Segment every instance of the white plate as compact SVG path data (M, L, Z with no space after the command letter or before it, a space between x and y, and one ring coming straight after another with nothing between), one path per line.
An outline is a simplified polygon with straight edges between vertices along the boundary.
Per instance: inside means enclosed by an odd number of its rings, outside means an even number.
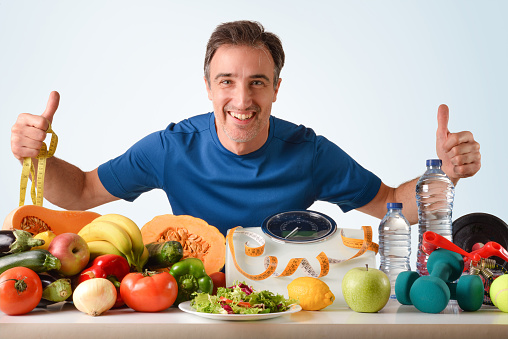
M216 314L200 312L195 311L190 305L190 301L186 301L181 303L178 305L179 309L187 313L193 314L201 317L218 320L239 321L244 321L261 320L274 318L293 313L298 312L302 309L300 305L291 305L287 311L274 313L252 314Z

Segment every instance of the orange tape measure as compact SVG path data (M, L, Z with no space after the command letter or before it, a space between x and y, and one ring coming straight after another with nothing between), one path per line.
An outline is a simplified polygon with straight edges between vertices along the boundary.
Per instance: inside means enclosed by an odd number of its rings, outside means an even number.
M276 256L266 256L264 260L265 271L259 274L250 274L244 271L239 265L237 261L234 247L233 238L235 233L240 233L245 235L257 242L259 246L251 247L246 241L244 251L247 256L256 257L264 254L265 243L265 239L257 233L249 231L239 226L230 230L227 236L227 239L233 262L237 270L246 277L251 280L263 280L272 276L277 277L289 276L295 273L298 268L303 269L307 276L316 277L324 277L329 273L330 265L347 261L360 256L368 250L374 251L377 255L378 249L378 245L372 241L372 228L369 226L362 226L365 238L359 239L350 238L345 236L343 230L341 230L341 237L344 245L350 248L358 249L358 253L347 259L338 259L330 258L323 252L319 253L316 258L320 265L320 269L319 273L314 270L307 259L303 258L291 258L282 272L277 272L278 260Z
M44 179L46 164L46 160L54 155L58 142L58 138L52 129L50 123L46 132L52 134L49 149L43 141L41 148L37 157L38 161L37 172L35 172L35 168L31 158L30 157L24 158L20 183L20 193L19 206L23 206L25 201L26 191L28 181L30 174L32 178L31 191L31 198L34 205L42 206L43 204Z

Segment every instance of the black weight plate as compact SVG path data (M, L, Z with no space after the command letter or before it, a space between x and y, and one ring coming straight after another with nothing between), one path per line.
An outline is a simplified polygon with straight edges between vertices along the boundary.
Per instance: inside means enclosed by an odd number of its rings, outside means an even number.
M481 243L485 244L490 241L498 242L503 248L508 249L508 225L501 219L493 215L485 213L472 213L463 216L455 220L452 224L453 242L467 252L472 252L473 246L477 243ZM499 265L507 267L508 263L498 257L492 257Z

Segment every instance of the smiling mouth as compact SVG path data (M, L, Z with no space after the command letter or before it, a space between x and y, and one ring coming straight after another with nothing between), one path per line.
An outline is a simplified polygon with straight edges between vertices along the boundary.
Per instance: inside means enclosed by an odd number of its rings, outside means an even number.
M251 119L254 115L254 113L253 112L244 114L242 113L229 112L229 113L232 117L241 121L245 121Z

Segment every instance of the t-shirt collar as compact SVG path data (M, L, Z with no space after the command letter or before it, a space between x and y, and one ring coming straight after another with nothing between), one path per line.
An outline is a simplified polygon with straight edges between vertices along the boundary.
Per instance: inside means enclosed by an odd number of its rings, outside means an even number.
M265 142L262 147L255 151L244 155L238 155L230 151L223 146L218 137L215 125L215 117L214 112L210 112L209 123L209 128L212 139L214 143L220 151L231 156L240 157L254 157L260 154L264 153L265 149L269 146L273 137L275 126L275 120L273 116L270 116L270 126L267 140Z

